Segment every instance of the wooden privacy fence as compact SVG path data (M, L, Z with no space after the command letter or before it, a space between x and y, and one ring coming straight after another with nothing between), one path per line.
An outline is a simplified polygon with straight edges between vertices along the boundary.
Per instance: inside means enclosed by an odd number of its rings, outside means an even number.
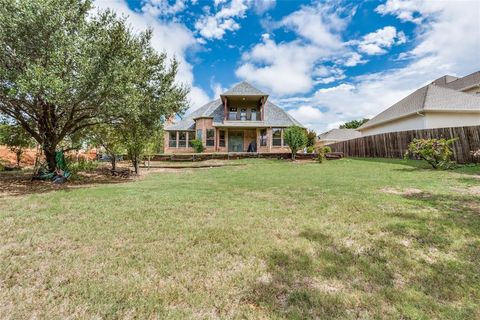
M436 138L447 138L445 139L457 138L453 145L454 159L459 163L465 163L474 162L472 151L480 150L480 126L471 126L467 127L460 127L414 130L386 133L363 137L339 142L329 145L334 152L343 152L345 156L352 157L366 157L389 158L402 158L407 150L408 144L415 138L423 139Z

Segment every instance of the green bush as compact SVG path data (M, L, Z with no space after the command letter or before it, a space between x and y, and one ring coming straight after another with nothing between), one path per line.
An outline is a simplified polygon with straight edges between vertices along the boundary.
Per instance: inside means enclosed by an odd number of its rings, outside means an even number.
M332 152L332 150L330 146L327 146L323 147L323 149L324 153L328 153Z
M450 169L455 167L455 163L451 161L451 157L453 153L451 146L456 139L445 139L413 139L408 146L408 150L405 154L405 158L414 157L419 158L424 160L428 163L435 169Z
M317 151L318 157L317 156L317 161L320 163L322 163L325 157L325 148L323 147L319 147Z
M83 172L89 172L95 170L98 166L98 162L81 158L77 161L67 162L67 170L71 171L72 173Z
M308 148L307 146L307 153L311 154L312 153L314 152L314 147L313 146L309 146Z
M196 154L197 153L202 153L204 150L205 149L203 145L201 140L197 139L191 141L192 146Z

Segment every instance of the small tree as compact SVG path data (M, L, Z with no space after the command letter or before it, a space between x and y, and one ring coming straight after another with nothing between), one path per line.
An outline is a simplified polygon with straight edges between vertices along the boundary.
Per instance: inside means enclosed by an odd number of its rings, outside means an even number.
M93 127L89 134L94 145L98 147L102 147L105 151L108 156L109 156L112 168L112 174L115 174L116 166L116 159L118 155L125 151L125 146L123 145L122 138L119 133L114 126L110 126L104 124Z
M408 150L405 154L405 158L412 156L421 158L427 162L435 169L448 169L454 166L453 162L451 161L451 157L453 153L451 147L453 143L456 139L445 139L413 139L408 146Z
M15 153L16 157L16 163L17 167L20 167L21 158L26 148L34 147L34 142L30 135L21 127L16 125L6 124L2 124L0 127L0 144L6 145L11 151Z
M306 146L307 142L307 134L305 133L305 129L298 126L292 126L287 128L284 132L284 140L288 145L290 147L292 156L292 160L295 160L295 156L298 150L299 150Z
M308 130L307 135L307 140L306 147L314 147L316 142L317 136L316 132L312 130Z
M345 123L339 126L340 129L356 129L358 128L369 120L368 118L364 118L360 120L353 120Z

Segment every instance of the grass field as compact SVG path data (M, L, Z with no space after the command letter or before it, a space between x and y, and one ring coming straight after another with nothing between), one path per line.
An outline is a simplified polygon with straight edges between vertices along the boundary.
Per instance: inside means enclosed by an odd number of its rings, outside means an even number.
M480 318L480 167L468 167L446 172L429 170L417 162L345 159L321 164L263 160L243 160L244 166L181 170L151 174L134 182L0 198L0 318L140 318L180 318L319 319L338 318L467 319Z

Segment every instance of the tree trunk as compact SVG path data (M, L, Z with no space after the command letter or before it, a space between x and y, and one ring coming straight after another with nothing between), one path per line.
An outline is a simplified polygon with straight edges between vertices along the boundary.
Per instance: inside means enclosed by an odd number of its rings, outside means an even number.
M132 155L132 161L134 168L135 174L138 175L139 171L139 162L138 155Z
M112 171L112 173L113 175L116 169L116 157L113 153L113 155L110 155L111 161Z
M148 159L148 169L150 169L150 158L151 158L149 154Z
M17 167L20 168L21 154L22 156L23 150L19 148L20 149L17 149L15 153L16 153L16 159Z
M292 150L292 160L295 161L296 153L296 151Z
M56 148L51 148L44 146L43 149L47 162L49 172L54 172L56 168L55 149Z

